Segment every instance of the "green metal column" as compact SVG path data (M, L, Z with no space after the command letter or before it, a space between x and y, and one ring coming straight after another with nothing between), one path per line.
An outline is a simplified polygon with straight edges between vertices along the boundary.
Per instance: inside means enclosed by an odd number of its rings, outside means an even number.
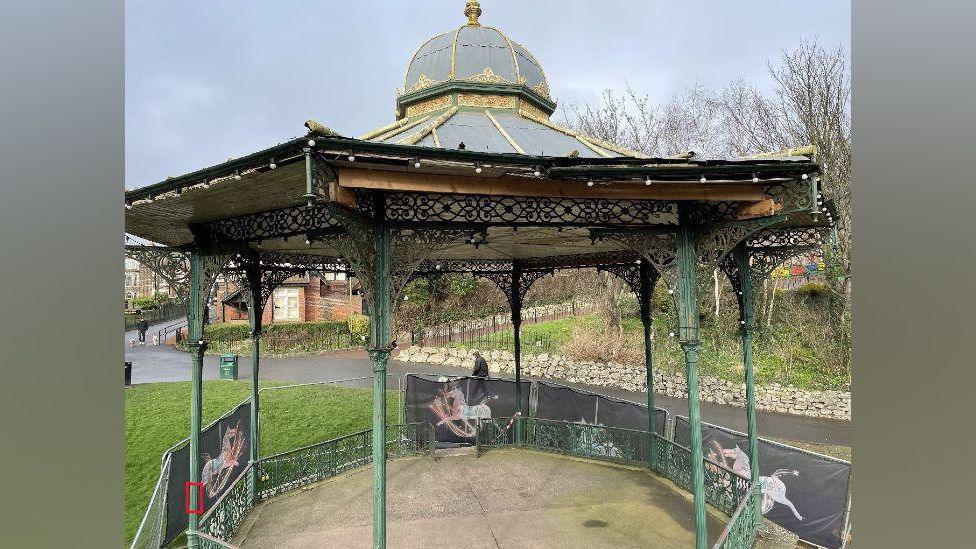
M525 411L522 409L521 378L521 357L520 328L522 320L521 311L522 307L521 290L521 281L522 269L518 262L514 260L513 265L511 295L511 316L513 327L513 335L515 366L515 388L516 410L523 414L515 418L515 441L517 445L522 444L523 440L522 424Z
M375 277L372 302L373 309L370 325L370 347L369 352L373 367L372 452L374 473L373 480L373 546L377 549L386 548L386 395L386 382L387 364L390 352L391 333L390 296L390 234L383 219L377 219L374 242L376 257Z
M758 444L755 399L755 386L752 347L752 334L755 328L754 297L750 272L749 254L744 244L740 244L734 252L740 278L740 301L741 331L746 390L746 402L750 467L750 478L753 483L759 482ZM761 517L760 505L761 498L754 498L756 504L755 517Z
M199 483L201 474L200 451L200 443L202 424L202 379L203 355L207 345L203 338L204 310L207 290L204 286L204 255L198 250L194 249L190 256L188 319L188 338L191 349L191 362L190 377L191 383L190 406L189 469L189 481ZM200 548L200 539L196 536L199 515L189 514L188 521L187 542L190 549ZM191 486L189 496L194 507L199 500L198 487Z
M250 475L252 500L257 498L257 488L258 474L257 467L259 459L259 385L260 339L262 332L262 317L263 313L261 271L259 257L255 256L251 258L246 268L246 275L250 296L249 326L251 334L252 354L251 383L251 396L252 402L250 420L250 460L252 467Z
M699 344L699 309L697 291L696 271L698 259L694 239L694 235L689 219L687 206L681 205L679 209L679 225L677 235L677 278L676 282L679 329L679 338L685 357L688 398L691 447L691 457L692 489L694 500L696 543L696 549L707 549L707 533L704 486L704 475L697 365Z
M651 266L647 260L642 258L640 262L639 275L640 284L639 289L639 297L640 315L643 327L645 358L648 417L648 431L654 434L654 395L653 372L653 352L651 304L652 296ZM648 464L653 466L655 462L653 437L648 436Z

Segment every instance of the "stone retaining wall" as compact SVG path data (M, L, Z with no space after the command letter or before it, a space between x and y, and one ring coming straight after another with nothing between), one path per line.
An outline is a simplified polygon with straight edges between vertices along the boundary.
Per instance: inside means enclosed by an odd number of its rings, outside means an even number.
M600 363L589 361L574 361L560 355L539 354L523 356L523 373L529 376L557 379L597 386L610 386L632 391L646 392L645 370L643 366L638 367L614 363ZM849 392L834 390L804 390L776 384L756 386L756 409L806 416L847 420L851 420L851 396ZM402 361L473 369L472 350L411 346L400 351L396 358ZM699 393L702 401L745 407L745 383L735 383L708 376L699 376ZM654 370L655 393L677 398L686 398L686 382L683 375ZM514 354L507 351L484 351L491 372L514 375Z

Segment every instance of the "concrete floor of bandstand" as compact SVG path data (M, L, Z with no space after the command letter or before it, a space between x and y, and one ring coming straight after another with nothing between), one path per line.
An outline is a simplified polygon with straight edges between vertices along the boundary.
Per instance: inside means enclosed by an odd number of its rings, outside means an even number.
M694 546L694 522L691 496L646 470L520 449L492 449L480 455L446 455L433 461L428 457L401 458L388 462L387 546L398 548L447 547L481 548L604 547L688 548ZM255 507L231 541L245 549L280 547L294 548L331 547L354 548L371 546L372 527L371 491L372 467L365 467L274 498ZM709 547L720 534L728 518L710 507L707 519Z

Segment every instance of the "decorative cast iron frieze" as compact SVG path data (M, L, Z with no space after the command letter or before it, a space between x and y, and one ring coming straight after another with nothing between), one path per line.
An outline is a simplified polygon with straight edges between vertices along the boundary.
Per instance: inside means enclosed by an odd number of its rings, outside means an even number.
M490 225L537 225L542 224L556 226L615 225L640 225L672 223L676 220L677 207L675 202L646 200L626 200L595 198L584 199L574 198L518 197L471 195L392 193L385 197L385 218L395 224L407 222L459 222Z
M243 242L303 235L339 227L339 221L333 214L330 204L317 203L312 206L298 206L202 223L197 226L200 233L210 243Z

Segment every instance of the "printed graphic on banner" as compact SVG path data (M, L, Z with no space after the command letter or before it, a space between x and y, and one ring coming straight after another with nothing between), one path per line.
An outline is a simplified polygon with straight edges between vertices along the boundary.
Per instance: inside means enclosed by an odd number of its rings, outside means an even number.
M433 380L411 374L405 378L405 418L408 423L418 422L434 424L435 430L435 441L468 444L474 442L478 421L502 417L511 417L517 410L515 403L515 381L499 379L468 377ZM525 380L522 384L523 410L528 410L529 395L531 383Z
M576 389L541 381L537 383L538 393L537 418L576 422L643 431L647 431L647 407L636 403L615 399ZM654 417L654 430L660 435L664 435L667 413L663 409L655 408Z
M203 503L202 512L206 512L242 472L248 463L250 452L250 402L245 402L201 433L200 485L202 489L201 498ZM186 445L172 453L171 469L167 487L167 504L165 545L186 530L188 523L188 508L200 515L199 501L187 502L189 475L189 447Z
M764 517L798 535L802 539L831 549L841 547L846 526L848 495L851 468L850 463L759 439L759 463L762 488L761 510ZM709 424L702 423L703 454L707 458L725 465L739 474L749 478L751 471L748 454L748 439L745 434ZM689 424L686 418L678 416L675 421L675 442L684 446L690 445Z

